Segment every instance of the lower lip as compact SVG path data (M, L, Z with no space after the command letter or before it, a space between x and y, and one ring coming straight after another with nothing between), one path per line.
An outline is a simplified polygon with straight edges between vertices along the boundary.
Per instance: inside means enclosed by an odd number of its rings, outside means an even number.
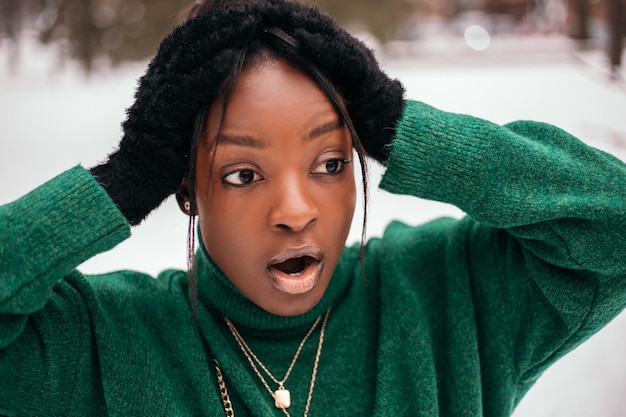
M322 263L318 261L315 261L308 266L302 273L297 276L292 276L272 267L269 268L270 275L273 285L279 290L285 293L292 295L304 294L312 290L318 282L320 278L322 267Z

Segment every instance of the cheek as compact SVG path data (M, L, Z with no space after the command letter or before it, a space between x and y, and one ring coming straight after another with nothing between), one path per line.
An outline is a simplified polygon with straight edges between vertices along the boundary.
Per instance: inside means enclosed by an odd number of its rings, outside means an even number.
M350 215L353 216L356 205L356 200L357 194L356 187L356 183L354 175L354 167L350 171L349 179L347 182L346 189L344 192L346 202L346 206L352 214Z
M356 185L354 177L352 175L351 184L348 192L349 198L346 199L350 202L349 203L350 209L352 213L353 215L355 210L356 204L356 200L357 196Z
M252 251L249 247L255 247L251 243L245 240L249 233L248 226L245 222L236 219L235 210L221 210L209 209L200 214L199 222L201 231L203 244L211 258L216 264L236 286L240 287L240 283L237 278L248 275L248 269L251 265L250 258Z
M351 224L355 209L356 205L356 186L353 179L349 188L345 191L343 208L348 226L349 228L349 224Z
M240 230L250 226L246 224L246 216L242 214L236 206L228 202L221 196L219 191L215 191L210 197L198 195L199 222L205 247L212 253L217 248L222 252L228 252L236 248L238 239L236 238L241 235Z
M198 194L199 224L202 236L203 243L210 256L227 275L234 274L241 269L249 267L258 256L258 249L263 243L268 233L263 227L257 201L239 197L234 198L225 193L218 184L209 198Z
M343 240L340 244L344 244L350 229L356 206L356 185L353 176L349 176L338 190L336 190L333 197L329 198L326 196L325 202L327 215L333 224L334 233Z

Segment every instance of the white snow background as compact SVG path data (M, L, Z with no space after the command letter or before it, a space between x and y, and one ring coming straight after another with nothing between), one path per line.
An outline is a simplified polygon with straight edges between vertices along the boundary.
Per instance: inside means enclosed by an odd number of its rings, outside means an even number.
M551 37L528 39L494 39L489 49L479 52L458 44L435 45L436 53L427 44L419 48L399 44L394 47L412 52L412 57L382 59L388 74L403 80L409 96L448 111L471 114L499 123L528 119L552 123L572 133L588 143L626 160L626 86L623 81L608 81L603 55L596 51L579 52L566 39ZM12 71L8 64L5 46L0 42L0 204L8 203L57 174L79 163L89 167L104 159L116 146L121 136L120 125L132 100L137 80L144 72L145 63L128 65L115 69L101 69L87 76L72 63L60 63L56 55L26 38L22 41L19 65ZM515 411L514 417L626 417L626 312L603 330L544 374ZM187 220L170 198L140 226L133 229L132 237L109 252L99 255L79 267L85 273L97 273L120 269L140 270L154 275L165 268L185 268ZM451 206L407 197L395 196L375 190L381 171L380 166L372 165L368 236L378 236L390 220L399 219L415 225L443 215L459 217L463 213ZM362 211L358 211L349 241L359 240ZM34 217L40 213L24 213Z

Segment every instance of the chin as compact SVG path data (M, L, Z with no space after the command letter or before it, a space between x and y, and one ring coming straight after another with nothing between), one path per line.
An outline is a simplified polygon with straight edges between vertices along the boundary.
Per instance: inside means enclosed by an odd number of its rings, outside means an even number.
M284 300L283 297L279 297L274 298L271 306L259 306L271 314L285 317L298 316L306 313L315 307L324 295L323 291L321 295L316 295L310 293L294 296L289 296L290 299ZM277 304L276 301L279 298L283 299L282 301Z

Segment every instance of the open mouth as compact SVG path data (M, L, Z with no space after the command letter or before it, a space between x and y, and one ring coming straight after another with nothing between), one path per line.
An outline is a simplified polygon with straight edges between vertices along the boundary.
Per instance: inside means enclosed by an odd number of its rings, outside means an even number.
M321 251L314 248L306 248L297 250L288 250L280 254L271 260L268 265L268 269L271 280L275 287L281 291L290 294L300 294L305 293L313 289L316 285L320 278L323 263Z
M302 256L304 257L292 258L285 261L271 266L271 267L276 269L292 277L297 277L301 275L315 260L315 259L310 256Z

